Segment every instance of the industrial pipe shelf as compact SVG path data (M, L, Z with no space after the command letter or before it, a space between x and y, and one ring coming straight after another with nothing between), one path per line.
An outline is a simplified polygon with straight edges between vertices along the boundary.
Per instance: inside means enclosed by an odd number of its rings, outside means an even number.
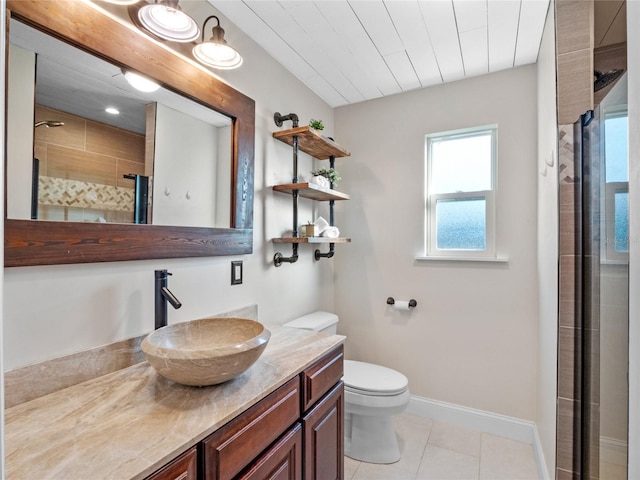
M272 241L274 243L284 243L307 244L320 244L343 243L350 243L352 239L348 238L339 238L317 237L282 237L280 238L273 238Z
M327 189L319 186L319 185L311 183L291 183L279 185L272 186L273 190L287 194L291 194L295 191L298 191L300 197L306 198L319 201L342 200L350 200L350 195L331 189Z
M330 138L322 135L319 131L308 126L298 126L298 116L294 113L283 115L276 111L273 118L276 126L281 127L284 121L291 121L293 128L273 133L273 137L293 147L293 177L291 183L272 186L274 191L289 194L292 198L293 214L292 237L272 238L272 243L287 243L292 245L292 254L287 257L278 251L274 256L274 265L278 267L285 263L295 263L298 259L298 244L329 244L329 252L322 252L317 248L313 254L316 261L325 258L333 258L335 251L335 244L352 242L350 238L301 237L298 233L298 201L300 197L306 198L318 201L328 201L330 214L329 225L334 227L334 204L336 200L349 200L349 195L335 190L332 182L329 190L316 184L299 182L298 171L298 154L300 150L319 160L329 159L330 168L334 169L335 157L350 157L350 152L336 143Z
M349 151L335 142L331 139L322 135L319 131L312 128L307 125L286 130L273 132L273 137L291 146L294 146L294 137L298 136L299 142L298 149L317 159L322 160L330 159L330 157L348 157L351 155Z

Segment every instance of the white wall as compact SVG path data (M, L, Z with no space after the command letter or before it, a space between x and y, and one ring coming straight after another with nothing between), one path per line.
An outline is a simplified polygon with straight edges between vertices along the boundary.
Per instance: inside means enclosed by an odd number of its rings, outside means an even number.
M256 101L255 199L254 212L254 254L245 256L38 267L5 268L3 352L6 370L149 332L153 327L153 269L167 268L174 273L170 280L170 288L183 303L183 308L169 311L169 323L186 320L255 303L259 304L259 319L267 323L282 323L304 313L319 309L333 309L333 261L314 262L312 248L301 247L299 263L275 268L271 261L276 250L270 240L291 226L291 199L281 194L274 194L271 189L272 184L291 182L291 148L271 138L277 128L272 120L274 111L297 113L304 124L310 118L323 118L329 135L333 134L333 111L323 102L216 11L205 3L197 6L203 10L199 20L210 14L218 14L226 31L227 40L242 52L246 62L239 70L223 73L226 81ZM230 261L238 259L244 260L244 285L230 286ZM311 202L301 201L301 221L313 215ZM310 169L311 161L306 155L301 155L301 168ZM283 254L291 251L283 246Z
M35 100L33 85L35 81L36 65L34 53L12 45L9 51L9 60L11 64L9 71L8 87L12 93L8 100L7 107L11 121L8 126L8 136L11 140L7 146L7 169L9 177L13 180L8 184L8 218L17 219L31 219L31 200L33 157L34 116Z
M226 197L218 197L217 182L218 162L229 163L230 154L226 157L217 157L218 147L218 128L210 124L163 105L157 103L155 133L155 152L153 182L153 224L158 225L200 226L207 227L229 227L229 216L220 224L215 217L219 202L225 203L229 212L229 191ZM230 137L225 141L230 145Z
M640 35L636 26L640 24L640 2L632 1L627 3L627 61L629 88L629 201L630 209L629 222L630 246L629 286L631 294L629 301L629 450L629 460L628 479L640 478L640 455L637 454L640 450L640 297L637 293L640 289L640 219L635 208L640 207L640 136L638 132L640 127Z
M2 346L0 344L0 478L5 479L4 456L4 392L4 354ZM6 58L5 54L6 50L6 0L0 0L0 91L5 91ZM2 332L4 320L3 309L4 296L3 292L4 274L4 268L0 273L0 332ZM0 118L0 145L5 145L5 115ZM5 173L4 169L0 169L0 197L4 197ZM0 95L0 111L4 111L5 107L5 97ZM0 238L4 238L4 221L0 225ZM3 165L5 160L4 155L5 149L0 150L0 159ZM0 249L1 255L4 259L4 242L0 242ZM0 207L4 219L4 202Z
M336 224L354 241L351 247L337 251L335 273L335 306L341 320L338 333L347 334L346 357L384 364L407 374L414 395L533 421L536 416L536 398L538 314L538 291L536 260L537 99L535 66L529 66L335 109L337 141L351 148L352 156L336 165L343 178L339 189L352 194L351 201L339 205ZM497 234L499 255L509 257L509 263L451 262L418 262L414 258L423 254L424 134L488 124L498 124ZM404 300L415 297L419 305L411 312L393 311L384 303L389 295Z
M537 63L538 107L538 210L537 214L538 232L538 279L539 301L536 403L536 423L545 461L548 478L555 478L557 374L558 289L558 212L559 214L556 85L555 30L554 16L555 10L552 5L549 9Z
M217 162L217 169L216 174L217 182L215 187L217 199L231 199L231 162L221 161ZM218 143L217 158L231 159L231 142L232 126L217 127L217 145ZM217 201L215 214L216 218L216 224L219 225L229 226L231 217L230 206L230 201Z

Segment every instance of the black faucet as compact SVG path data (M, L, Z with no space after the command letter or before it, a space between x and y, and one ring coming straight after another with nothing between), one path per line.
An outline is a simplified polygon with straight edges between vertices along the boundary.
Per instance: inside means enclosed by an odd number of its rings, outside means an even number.
M176 309L180 308L183 305L167 287L168 280L168 276L172 274L165 269L163 270L155 270L155 329L168 325L167 301Z

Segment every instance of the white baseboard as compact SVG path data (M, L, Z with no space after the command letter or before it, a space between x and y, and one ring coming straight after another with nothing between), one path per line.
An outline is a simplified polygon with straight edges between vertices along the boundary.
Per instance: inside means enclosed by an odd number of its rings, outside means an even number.
M551 480L544 455L543 450L538 431L537 425L534 424L534 440L532 445L537 466L539 479L544 480Z
M449 423L471 429L527 443L532 445L538 469L539 479L549 480L545 461L536 425L532 422L489 412L430 399L415 396L411 396L406 412L435 420Z
M534 445L534 423L515 418L462 406L419 397L412 396L406 412L429 418L504 437Z

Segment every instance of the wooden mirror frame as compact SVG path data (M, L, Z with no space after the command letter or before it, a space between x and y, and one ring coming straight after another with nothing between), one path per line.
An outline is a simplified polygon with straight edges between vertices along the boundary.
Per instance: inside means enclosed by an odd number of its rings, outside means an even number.
M56 221L7 219L5 212L4 247L5 267L64 264L247 254L253 250L253 226L255 115L255 101L175 54L159 46L83 2L71 0L42 1L34 0L7 0L7 39L9 19L13 18L121 67L127 67L155 79L164 86L232 118L232 169L231 228L214 228Z

